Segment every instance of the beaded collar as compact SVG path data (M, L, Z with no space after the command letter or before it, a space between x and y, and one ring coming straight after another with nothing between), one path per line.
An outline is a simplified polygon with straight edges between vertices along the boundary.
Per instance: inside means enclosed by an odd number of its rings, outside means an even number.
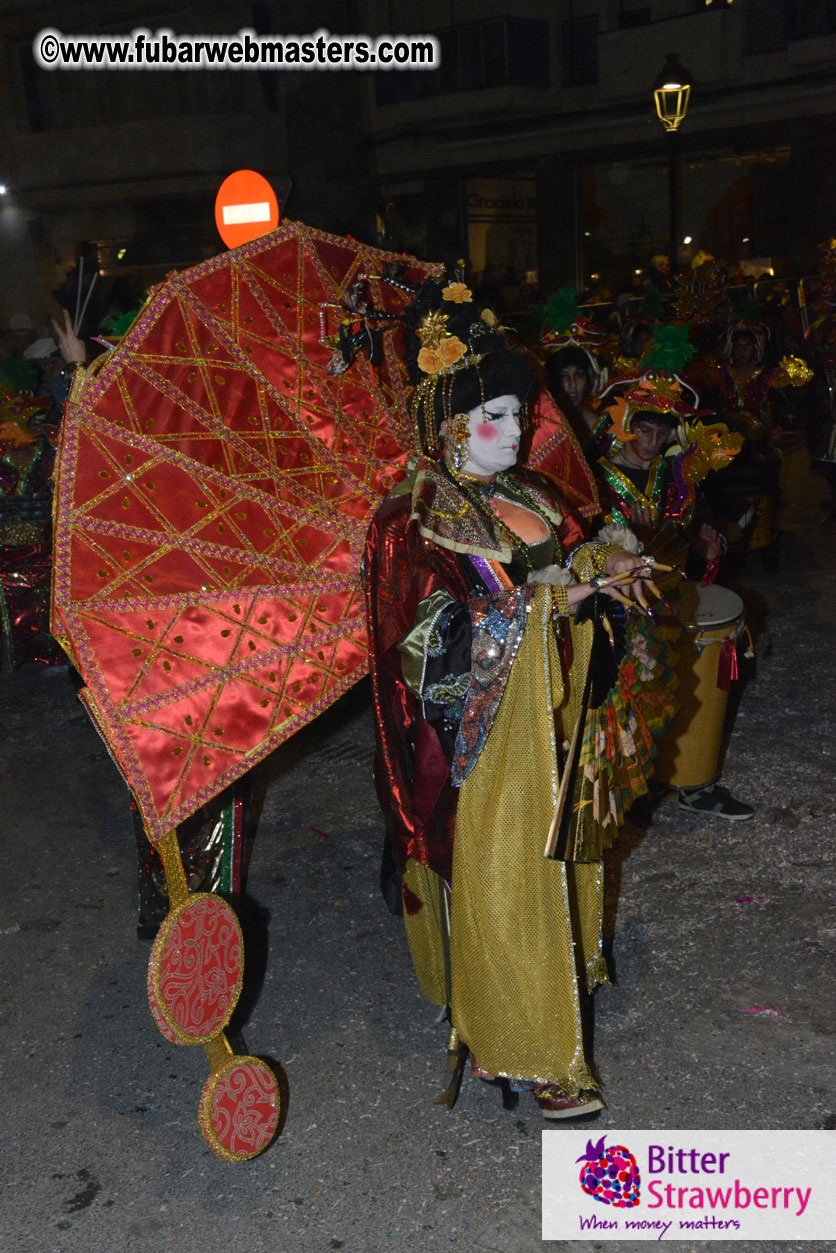
M507 530L503 531L488 502L498 488L505 486L512 495L542 517L556 536L563 519L556 501L544 488L516 477L499 475L483 498L475 489L470 492L440 463L425 458L419 464L412 495L412 520L417 522L419 533L440 546L455 551L507 563L511 561L513 548L522 544L512 532L513 544L509 539Z

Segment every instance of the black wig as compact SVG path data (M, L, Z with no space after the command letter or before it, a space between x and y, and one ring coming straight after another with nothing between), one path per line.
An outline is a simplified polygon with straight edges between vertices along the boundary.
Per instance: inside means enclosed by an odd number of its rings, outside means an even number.
M532 372L527 359L522 352L508 348L502 330L482 319L480 309L471 301L454 302L441 295L447 281L430 280L419 289L414 300L404 312L406 360L411 380L417 386L413 401L413 413L422 447L429 453L436 452L440 424L458 413L467 412L499 396L516 395L524 406L533 388ZM418 366L418 358L423 346L420 331L424 318L431 313L440 313L446 318L445 331L462 342L467 350L464 359L436 375L428 375Z

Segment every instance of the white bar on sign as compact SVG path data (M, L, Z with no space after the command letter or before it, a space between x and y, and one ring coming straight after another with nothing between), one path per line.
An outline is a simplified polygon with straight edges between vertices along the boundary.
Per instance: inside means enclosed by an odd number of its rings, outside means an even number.
M224 225L243 224L263 222L269 222L271 214L269 202L258 202L245 204L227 205L223 206L223 219Z

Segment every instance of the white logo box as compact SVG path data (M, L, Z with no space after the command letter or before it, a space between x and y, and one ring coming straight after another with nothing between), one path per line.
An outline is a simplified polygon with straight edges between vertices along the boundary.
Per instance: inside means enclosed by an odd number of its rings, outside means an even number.
M813 1241L836 1240L836 1131L606 1130L593 1126L581 1130L556 1127L542 1132L542 1239L550 1241L628 1241L771 1240ZM634 1184L628 1153L633 1156L639 1173L638 1200L630 1189ZM588 1185L610 1202L594 1198L580 1186L583 1167ZM595 1161L582 1161L590 1146ZM614 1203L624 1196L624 1188L629 1206Z

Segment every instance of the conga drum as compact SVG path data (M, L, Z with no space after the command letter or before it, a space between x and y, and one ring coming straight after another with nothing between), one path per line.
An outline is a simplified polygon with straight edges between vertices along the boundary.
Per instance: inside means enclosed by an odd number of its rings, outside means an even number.
M677 672L680 683L677 693L680 700L680 707L670 731L660 744L655 764L656 778L672 787L690 788L712 783L716 775L728 698L728 676L737 669L729 664L728 651L736 647L737 638L744 629L743 601L734 591L715 585L704 587L690 582L683 587L679 615L683 630L676 643L680 656Z

